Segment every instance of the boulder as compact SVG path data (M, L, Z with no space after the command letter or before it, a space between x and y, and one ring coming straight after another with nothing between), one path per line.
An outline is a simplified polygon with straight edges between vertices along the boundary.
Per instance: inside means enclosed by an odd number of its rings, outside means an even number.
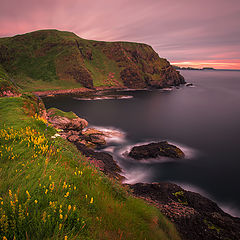
M73 119L70 119L66 117L58 116L54 116L52 117L48 117L48 121L56 128L65 130L69 130L82 131L86 126L87 128L88 122L86 120L78 117Z
M157 158L161 156L173 158L184 158L185 155L184 154L182 150L175 146L170 144L166 141L161 141L161 142L146 144L147 145L136 146L132 148L128 155L128 156L137 160L144 159L153 158Z
M106 145L105 134L103 132L93 128L89 128L83 131L82 132L83 138L87 141L92 143L96 145Z

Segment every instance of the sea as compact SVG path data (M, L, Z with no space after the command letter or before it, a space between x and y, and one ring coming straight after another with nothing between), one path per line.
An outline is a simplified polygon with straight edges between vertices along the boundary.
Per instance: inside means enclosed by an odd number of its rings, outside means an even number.
M189 86L183 85L178 87L150 90L130 90L101 92L94 96L64 95L53 97L47 97L43 99L47 108L55 107L65 111L72 111L89 122L89 127L96 127L100 129L116 131L120 133L109 139L107 146L98 150L109 152L122 168L127 183L146 182L161 182L166 181L175 183L187 190L199 193L213 200L225 211L234 216L240 217L240 71L189 70L181 70L181 74L185 77L186 82L193 84ZM185 159L173 159L167 158L135 160L129 158L127 154L133 146L166 140L170 143L180 147L186 155Z

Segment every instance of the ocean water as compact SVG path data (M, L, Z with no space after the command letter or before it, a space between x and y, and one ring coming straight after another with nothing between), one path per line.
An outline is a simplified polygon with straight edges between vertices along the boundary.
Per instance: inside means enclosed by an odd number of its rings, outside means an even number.
M103 151L110 152L120 164L129 183L170 181L178 184L188 190L195 191L215 201L226 211L235 216L240 216L240 106L240 72L226 71L190 71L184 70L180 72L187 81L193 83L192 87L182 86L178 88L159 90L122 91L115 93L104 93L104 98L100 95L96 99L82 98L78 96L60 96L52 98L45 98L44 101L47 107L56 107L65 111L72 111L89 122L90 126L97 126L103 128L110 128L119 130L123 135L112 140ZM162 158L156 160L149 160L137 161L126 157L126 152L134 145L162 140L166 140L182 148L186 155L185 160Z

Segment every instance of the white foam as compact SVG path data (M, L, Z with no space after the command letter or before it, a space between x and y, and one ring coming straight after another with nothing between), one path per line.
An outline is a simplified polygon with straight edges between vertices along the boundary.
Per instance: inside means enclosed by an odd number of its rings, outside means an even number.
M103 149L103 150L107 152L114 153L116 147L114 146L110 146Z
M84 98L78 97L74 97L75 100L86 101L104 100L112 100L131 99L134 97L129 95L123 96L116 95L114 96L104 96Z
M192 159L198 155L198 151L195 149L183 144L169 140L167 140L169 144L170 144L174 145L178 147L183 151L185 155L185 159Z
M135 169L126 173L123 173L123 176L127 179L124 182L124 183L133 184L140 182L147 182L149 178L150 174L151 176L151 171L148 169L144 170L140 169Z
M220 202L219 206L223 211L231 215L232 216L236 217L240 217L240 211L236 206L235 208L234 204L221 204Z
M113 142L118 143L122 143L126 141L126 133L119 129L112 127L106 127L96 126L92 126L90 127L103 132L106 138L107 139L105 139L107 143Z
M135 91L152 91L152 90L147 88L139 89L132 89L129 88L125 89L120 89L116 91L122 92Z
M159 89L159 91L168 92L173 91L173 88L161 88L163 89Z

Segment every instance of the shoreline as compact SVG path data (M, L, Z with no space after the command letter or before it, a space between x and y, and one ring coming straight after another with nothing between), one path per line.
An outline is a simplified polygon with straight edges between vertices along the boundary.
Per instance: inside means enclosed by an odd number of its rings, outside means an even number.
M128 191L131 196L142 199L149 204L158 208L160 212L172 222L176 227L183 240L190 240L194 239L199 240L229 239L236 240L240 239L240 218L232 216L221 209L217 204L217 203L196 192L188 191L176 184L169 182L141 183L127 184L122 181L126 179L123 174L123 170L111 154L105 152L100 150L95 150L81 143L76 139L67 137L66 139L77 147L78 151L90 159L88 160L95 165L100 171L104 173L106 177L112 178L118 181L121 186L126 186ZM80 130L78 134L82 134Z
M123 90L128 88L126 87L120 87L122 88L116 87L108 87L104 86L106 87L97 87L92 89L88 88L83 88L85 87L79 88L67 89L55 90L37 91L31 93L40 97L54 96L59 95L69 94L86 93L93 93L101 91L110 90Z

